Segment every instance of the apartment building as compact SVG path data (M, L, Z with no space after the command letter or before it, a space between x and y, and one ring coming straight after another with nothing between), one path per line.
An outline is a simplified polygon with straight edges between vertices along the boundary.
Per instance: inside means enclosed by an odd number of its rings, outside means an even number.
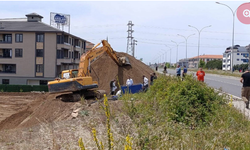
M228 47L223 54L223 59L222 70L231 70L231 58L233 55L233 63L232 61L233 66L236 65L245 64L243 63L247 64L248 62L249 54L246 47L242 47L239 45L235 45L232 53L231 51L231 47Z
M193 57L188 59L189 63L188 64L189 68L197 68L198 63L199 61L197 60L201 60L205 62L206 63L213 60L222 60L223 58L223 56L221 55L207 55L203 54L205 55L200 55L198 59L198 56Z
M41 21L43 17L36 13L26 14L27 19L14 21L12 20L0 20L0 84L45 85L46 85L48 80L53 80L62 70L78 68L78 66L81 54L86 51L86 44L89 50L93 44L85 40L74 35L70 34L46 24Z

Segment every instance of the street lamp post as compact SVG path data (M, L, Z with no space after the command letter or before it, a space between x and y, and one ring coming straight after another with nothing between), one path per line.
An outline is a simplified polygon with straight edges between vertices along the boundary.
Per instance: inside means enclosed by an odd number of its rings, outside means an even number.
M200 34L202 30L206 28L211 27L211 25L203 27L201 30L199 30L195 27L190 25L187 26L194 28L198 31L199 35L198 40L198 59L197 68L199 68L199 60L200 62L199 58L199 54L200 42Z
M170 67L171 65L171 50L172 48L167 45L164 45L170 49Z
M233 17L233 23L232 36L232 40L231 55L231 70L233 74L233 55L234 41L234 26L235 14L237 10L237 8L234 12L228 5L218 2L215 3L222 5L223 5L227 7L231 10Z
M167 52L170 50L166 50L162 49L165 53L164 52L165 56L165 62L167 62ZM170 51L171 52L171 48ZM170 54L171 54L172 53L170 53ZM171 57L170 58L171 60Z
M183 36L184 35L176 34L179 36L183 37L186 41L186 62L187 60L187 41L190 36L194 35L196 34L192 34L187 37Z
M178 48L179 44L184 43L184 42L177 43L177 42L171 40L171 42L175 43L177 46L176 59L176 64L177 66L178 58Z

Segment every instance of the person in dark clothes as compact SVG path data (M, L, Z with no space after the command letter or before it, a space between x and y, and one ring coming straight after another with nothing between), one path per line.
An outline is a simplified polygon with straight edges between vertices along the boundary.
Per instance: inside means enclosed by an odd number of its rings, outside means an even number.
M241 75L241 77L240 82L243 83L243 86L241 90L241 94L242 98L246 105L246 108L249 109L249 105L250 89L250 68L248 68L248 70Z
M182 73L183 79L185 77L187 73L187 69L185 65Z
M117 89L116 84L116 80L115 79L111 81L110 84L111 95L115 95L115 90Z
M167 68L168 67L164 66L164 71L162 72L167 73Z
M157 77L155 73L152 73L150 76L150 85L153 85L153 82L156 78L157 80Z

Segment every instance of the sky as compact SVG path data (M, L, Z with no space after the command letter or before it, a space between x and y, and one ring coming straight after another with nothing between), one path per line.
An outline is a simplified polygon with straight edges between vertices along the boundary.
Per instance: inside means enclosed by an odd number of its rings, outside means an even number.
M135 25L131 28L135 31L132 34L137 43L135 47L135 58L142 59L145 64L165 61L173 63L180 59L194 57L198 55L198 46L199 34L196 29L188 26L189 25L193 26L200 30L204 28L200 33L200 40L199 55L222 55L226 48L232 46L233 20L233 15L230 9L224 5L216 4L215 1L0 1L1 6L0 13L0 18L25 18L25 15L34 12L44 17L42 22L50 25L50 12L62 13L70 15L70 33L96 44L100 42L108 37L108 41L114 50L120 52L127 52L128 22L131 21ZM235 14L234 35L234 45L246 46L250 44L250 25L242 24ZM229 6L234 11L242 4L247 1L218 1ZM177 50L177 45L173 42L180 43ZM184 37L189 37L186 42Z

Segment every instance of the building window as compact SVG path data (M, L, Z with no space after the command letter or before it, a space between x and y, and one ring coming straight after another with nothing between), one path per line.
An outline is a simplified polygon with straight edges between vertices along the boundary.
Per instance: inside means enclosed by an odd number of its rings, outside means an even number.
M0 49L0 58L12 58L12 50L10 49Z
M40 85L47 85L48 81L46 80L40 80Z
M36 64L36 72L41 72L39 73L43 72L43 65L42 64L38 64L37 66Z
M15 57L22 57L23 50L21 49L15 49Z
M241 59L241 61L246 62L248 62L248 59Z
M69 43L68 40L69 42L69 37L65 35L64 37L64 41L65 43Z
M76 51L74 53L74 58L79 58L79 53L80 52Z
M68 58L68 49L64 49L60 50L57 50L57 58L59 59Z
M69 38L69 44L73 43L70 41L73 39Z
M12 35L10 34L5 34L4 37L4 42L7 43L11 43L12 41Z
M63 36L61 35L57 35L57 44L63 44Z
M0 64L0 73L16 73L16 64Z
M9 84L9 79L2 79L2 84Z
M15 34L15 42L23 42L23 34Z
M236 54L239 55L239 53Z
M43 57L44 55L43 50L41 50L37 49L36 52L36 57Z
M236 60L239 61L239 59Z
M72 40L72 44L71 42L72 46L74 46L74 42L75 44L74 39L73 37Z
M63 55L62 50L57 50L57 59L59 59L63 58Z
M36 37L36 42L44 42L44 34L37 34Z

